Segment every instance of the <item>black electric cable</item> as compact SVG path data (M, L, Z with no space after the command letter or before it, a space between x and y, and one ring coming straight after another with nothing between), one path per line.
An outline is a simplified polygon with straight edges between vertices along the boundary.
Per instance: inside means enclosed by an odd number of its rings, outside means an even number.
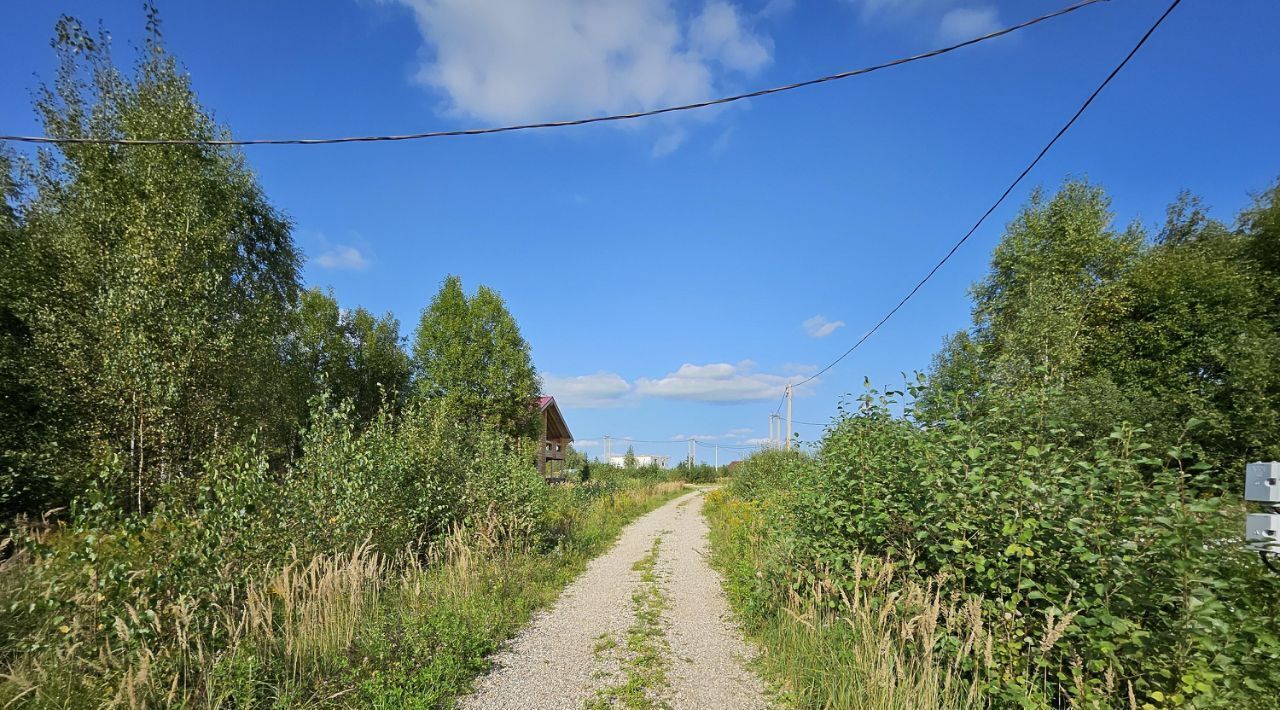
M907 303L976 232L1050 150L1078 120L1094 101L1146 43L1156 30L1179 4L1182 0L1174 0L1145 33L1123 59L1106 77L1067 121L968 231L956 242L939 262L882 318L851 347L826 366L793 386L800 386L825 373L856 350L873 335Z
M784 85L693 103L629 113L556 121L483 128L448 130L398 135L377 135L328 138L240 139L145 139L0 135L0 141L48 144L165 145L241 146L266 145L314 145L404 141L434 138L483 135L538 129L557 128L636 119L721 105L784 92L867 74L881 70L943 55L959 49L1003 36L1039 23L1071 13L1104 0L1084 0L1071 6L956 44L870 66Z

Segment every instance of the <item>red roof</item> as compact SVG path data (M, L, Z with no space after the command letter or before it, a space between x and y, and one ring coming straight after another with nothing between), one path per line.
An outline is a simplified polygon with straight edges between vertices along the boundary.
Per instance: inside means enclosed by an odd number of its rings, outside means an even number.
M545 412L550 408L549 418L548 423L549 427L555 427L560 434L565 438L572 440L573 438L561 413L557 404L552 396L540 396L537 400L537 405L540 412Z

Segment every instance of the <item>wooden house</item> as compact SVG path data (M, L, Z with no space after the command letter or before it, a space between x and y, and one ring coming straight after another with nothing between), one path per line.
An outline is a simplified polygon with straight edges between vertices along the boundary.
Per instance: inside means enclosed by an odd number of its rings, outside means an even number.
M538 397L537 404L541 421L541 438L537 462L539 473L549 481L563 480L563 471L565 458L573 437L553 397L549 396Z

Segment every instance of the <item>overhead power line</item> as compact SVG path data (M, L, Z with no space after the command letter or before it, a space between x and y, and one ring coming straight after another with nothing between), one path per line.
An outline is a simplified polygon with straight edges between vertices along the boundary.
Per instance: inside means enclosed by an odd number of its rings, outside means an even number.
M659 440L645 440L623 437L603 436L599 436L587 440L603 439L607 438L615 442L657 444L678 444L687 445L691 440L699 445L708 446L715 446L717 444L692 437L688 438ZM742 446L745 448L755 448L745 445L718 444L722 448L737 446Z
M761 445L717 443L694 438L661 440L646 440L618 437L608 437L600 436L595 439L608 439L614 442L652 444L679 444L687 446L689 442L693 442L696 446L711 448L717 447L724 450L745 451L752 451L760 449Z
M322 145L329 144L406 141L436 138L483 135L529 130L567 127L637 119L672 113L706 108L790 91L867 74L881 70L943 55L959 49L1003 36L1048 20L1060 17L1105 0L1085 0L1047 14L952 45L870 66L793 83L704 101L636 112L558 121L480 128L435 131L400 135L380 135L320 138L246 139L149 139L0 135L0 141L51 144L166 145L243 146L262 145Z
M1067 121L968 231L950 249L935 266L882 318L851 347L825 367L794 385L803 385L828 371L855 351L873 335L909 301L947 262L957 251L985 222L1050 150L1078 120L1100 94L1132 59L1182 0L1174 0L1157 19L1122 60L1106 77Z
M609 439L613 441L632 443L661 444L686 444L688 440L684 439L654 440L644 440L620 437L603 436L594 438L599 439Z
M706 442L694 439L695 445L711 448L716 448L732 450L755 450L761 448L761 445L738 444L719 444L712 442Z

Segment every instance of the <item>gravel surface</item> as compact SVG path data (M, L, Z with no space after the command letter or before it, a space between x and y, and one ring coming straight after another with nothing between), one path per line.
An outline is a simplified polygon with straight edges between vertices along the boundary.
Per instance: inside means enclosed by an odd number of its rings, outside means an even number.
M701 495L678 509L669 525L672 532L664 540L657 568L667 583L669 629L667 634L672 656L670 702L673 708L722 708L745 709L766 707L763 683L743 665L753 654L732 622L720 575L709 564L708 526L701 512L703 500Z
M667 688L652 689L673 708L766 708L763 683L742 664L752 653L732 624L720 577L707 563L707 526L701 514L703 490L679 497L628 525L612 550L590 562L584 574L572 583L551 609L538 615L506 648L494 656L494 670L477 681L475 693L461 700L462 708L528 710L580 708L604 689L625 682L625 638L635 619L631 597L640 583L640 573L632 567L650 552L655 538L662 537L656 569L667 605L662 616L670 656ZM617 639L619 647L601 653L601 639Z

